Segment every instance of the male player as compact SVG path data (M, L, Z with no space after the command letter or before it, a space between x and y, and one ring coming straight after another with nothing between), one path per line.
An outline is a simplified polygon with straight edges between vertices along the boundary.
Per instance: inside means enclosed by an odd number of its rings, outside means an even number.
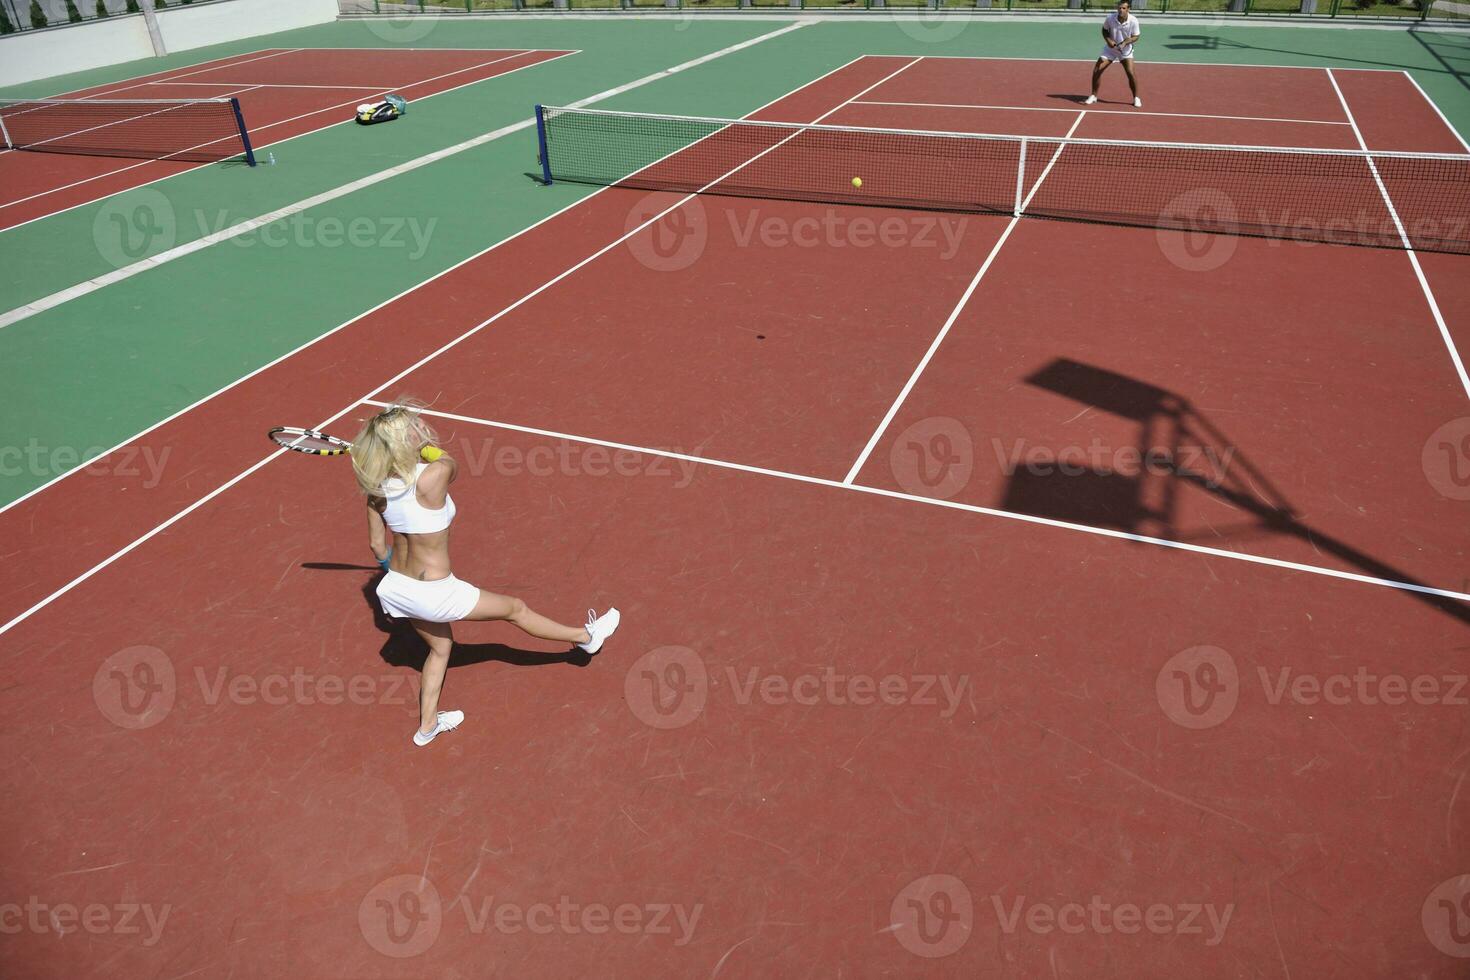
M1120 0L1115 11L1109 13L1102 28L1105 46L1093 68L1091 93L1084 103L1090 105L1096 103L1099 84L1104 71L1112 62L1121 61L1127 76L1135 107L1142 107L1133 65L1133 49L1140 36L1140 27L1138 19L1132 16L1129 0Z

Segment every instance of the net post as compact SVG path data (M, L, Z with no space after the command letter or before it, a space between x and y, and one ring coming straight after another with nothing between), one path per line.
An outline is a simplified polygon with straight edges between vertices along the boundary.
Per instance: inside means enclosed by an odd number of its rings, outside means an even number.
M1022 216L1027 139L1023 137L1020 141L1020 149L1019 154L1013 216L1017 218Z
M248 131L243 116L238 98L232 96L229 101L243 145L245 158L249 166L254 167L257 163Z
M535 112L539 158L541 163L543 180L544 185L550 186L553 182L549 161L549 157L546 133L544 107L538 103L535 107Z
M0 106L0 145L8 149L13 148L8 131L5 125L4 118L4 108Z

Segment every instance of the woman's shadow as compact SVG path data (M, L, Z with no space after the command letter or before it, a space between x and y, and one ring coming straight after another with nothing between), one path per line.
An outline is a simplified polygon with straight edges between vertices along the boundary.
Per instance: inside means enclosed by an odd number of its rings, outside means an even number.
M376 627L387 637L379 653L382 659L391 666L422 670L429 649L408 622L391 618L384 613L376 597L376 587L382 575L378 572L364 582L361 591L364 601L370 610ZM557 665L588 666L594 658L576 647L559 654L524 650L497 643L461 643L456 640L451 653L449 669L489 662L499 662L519 667L533 667ZM304 563L303 567L321 570L378 570L367 566L330 563Z

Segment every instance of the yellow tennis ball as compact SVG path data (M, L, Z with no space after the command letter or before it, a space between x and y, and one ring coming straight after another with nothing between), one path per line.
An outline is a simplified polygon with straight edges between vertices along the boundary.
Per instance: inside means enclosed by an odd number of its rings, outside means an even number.
M426 446L421 449L421 457L424 461L432 463L443 456L443 451L437 447L431 446Z
M852 185L856 188L861 188L863 183L861 177L853 177L852 180Z

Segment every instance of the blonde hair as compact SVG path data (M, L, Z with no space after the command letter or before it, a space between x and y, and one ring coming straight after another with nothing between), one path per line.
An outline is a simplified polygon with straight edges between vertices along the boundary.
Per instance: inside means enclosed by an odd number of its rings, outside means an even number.
M368 497L381 497L384 483L394 476L410 486L414 481L422 447L438 442L437 435L421 416L422 404L414 399L401 397L388 408L367 420L353 442L350 458L359 488Z

